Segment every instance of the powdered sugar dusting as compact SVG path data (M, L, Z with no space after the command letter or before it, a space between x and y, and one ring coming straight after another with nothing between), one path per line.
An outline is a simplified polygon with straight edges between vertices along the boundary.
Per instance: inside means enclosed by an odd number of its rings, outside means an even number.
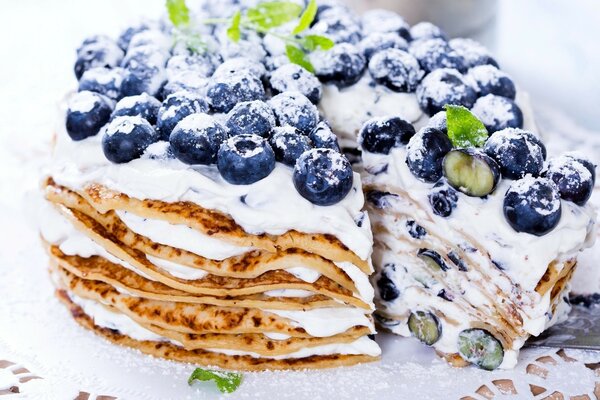
M111 136L117 133L122 134L130 134L134 130L136 126L141 125L150 125L146 120L139 116L120 116L113 119L107 126L105 131L105 135Z
M73 95L70 99L68 103L68 107L70 111L75 112L85 113L90 112L99 101L100 98L98 94L88 91L83 91Z

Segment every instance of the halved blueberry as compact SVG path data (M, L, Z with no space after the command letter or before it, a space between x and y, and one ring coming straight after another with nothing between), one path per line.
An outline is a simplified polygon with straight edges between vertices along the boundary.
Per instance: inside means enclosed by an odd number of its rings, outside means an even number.
M310 150L302 154L296 163L294 170L293 177L294 184L300 195L312 203L321 206L327 206L335 204L343 200L351 190L353 183L353 172L350 163L346 157L335 150L319 148Z
M312 148L310 139L295 128L290 126L284 127L276 127L271 138L268 140L275 154L276 160L281 162L286 165L293 167L302 154Z
M113 105L112 101L100 94L88 91L82 91L73 95L69 100L66 121L66 130L72 140L78 141L97 134L104 125L109 121Z
M316 51L311 54L311 61L314 66L316 76L323 82L330 82L335 83L341 86L348 86L357 82L362 76L366 66L366 60L361 51L355 46L349 43L343 43L335 46L331 49L326 51Z
M415 130L412 124L405 120L399 117L377 117L367 121L359 132L358 141L359 146L365 151L372 153L389 154L392 148L405 146L415 134Z
M251 134L256 134L265 138L269 137L276 123L275 116L271 107L265 102L258 100L243 102L236 104L232 110L227 114L226 124L230 135Z
M375 81L386 86L392 90L398 92L414 92L424 74L419 65L418 61L410 54L405 51L392 48L378 51L373 55L368 64L368 68L371 75Z
M493 192L501 177L500 168L495 161L481 150L472 148L466 149L458 149L450 151L444 158L443 163L443 167L444 175L451 186L469 196L478 197L483 197Z
M434 271L445 271L449 269L448 265L446 263L441 255L433 250L423 248L418 251L417 256L420 259L425 262L426 265Z
M505 97L489 94L477 99L471 111L475 115L481 120L490 134L506 128L522 128L524 120L522 111L514 101Z
M429 202L432 208L434 214L444 217L449 217L453 210L457 206L458 198L457 192L450 186L447 183L444 179L442 179L436 183L432 189L432 192L428 196Z
M421 82L416 91L417 97L422 110L430 116L442 110L446 104L461 105L467 108L471 108L475 102L477 98L475 91L467 82L461 73L454 69L443 68L435 70L426 76Z
M430 346L437 342L441 335L441 325L436 316L429 312L417 311L410 314L408 321L408 326L411 333L422 342Z
M240 185L252 184L263 179L269 175L275 167L275 155L272 149L266 140L260 136L251 134L244 134L231 137L221 144L218 152L217 161L217 166L219 171L224 179L231 184Z
M264 86L258 77L251 73L247 72L241 72L237 74L227 75L217 75L216 71L213 75L213 80L209 86L207 92L208 101L212 109L217 112L228 112L237 104L241 102L256 100L264 100L265 96Z
M314 148L329 148L340 152L340 149L337 137L333 132L327 122L323 121L320 121L315 128L310 132L309 137L311 140Z
M543 168L545 148L540 144L539 140L531 133L523 130L512 128L508 128L495 133L488 138L483 150L499 164L503 177L511 179L518 179L528 174L538 176Z
M299 65L290 63L282 66L273 71L269 79L270 85L273 90L274 94L290 91L300 92L310 100L313 104L317 104L321 98L322 94L322 86L317 77Z
M273 110L279 126L291 126L296 128L304 134L309 134L317 125L319 117L318 111L315 105L310 102L304 95L299 92L283 92L270 99L268 103Z
M215 163L217 159L217 153L221 145L226 140L227 135L224 127L215 120L212 116L202 113L189 115L180 121L171 132L169 140L173 154L181 161L187 164L202 164L207 165Z
M442 177L442 160L447 153L452 150L452 143L446 134L434 128L423 128L409 140L407 147L407 155L406 162L411 172L419 179L426 182L436 182Z
M519 180L513 182L506 193L504 200L503 209L505 217L510 225L518 232L525 232L538 236L542 236L554 229L560 221L562 209L559 192L554 182L546 178L534 178L529 175Z
M102 140L102 145L103 151L107 159L114 163L125 163L140 157L151 144L159 141L159 135L148 121L140 117L134 116L122 116L114 119L109 123L104 133Z
M181 91L169 95L163 102L158 112L157 121L157 127L163 140L168 140L173 129L181 120L189 115L197 113L206 113L210 110L205 99L200 96L190 92L185 91Z
M485 330L472 328L464 330L459 334L457 346L459 353L463 359L485 370L494 370L502 363L504 356L504 351L502 345L499 340L495 338L492 334Z
M505 73L492 65L482 65L471 68L467 75L473 82L478 95L483 96L490 94L501 96L514 100L516 93L516 86L510 77Z
M573 202L582 207L589 199L592 193L594 186L594 179L588 168L581 162L569 156L563 156L555 159L551 159L543 175L555 183L562 199Z
M156 124L157 117L161 104L157 99L145 93L134 96L125 97L116 104L112 117L113 118L120 116L139 116L145 119L152 124Z

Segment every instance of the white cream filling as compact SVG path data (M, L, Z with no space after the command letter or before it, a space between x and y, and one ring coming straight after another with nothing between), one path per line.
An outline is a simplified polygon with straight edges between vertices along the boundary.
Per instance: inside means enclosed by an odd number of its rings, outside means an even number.
M321 273L315 270L309 268L303 267L293 267L291 268L287 268L285 271L295 276L295 277L308 283L313 283L317 281L321 277Z
M354 283L358 292L357 295L355 292L355 297L359 298L374 308L373 300L375 292L373 287L369 280L369 277L355 265L349 262L335 262L335 264L347 274Z
M363 310L356 308L323 308L304 311L272 310L264 310L291 320L295 326L303 328L309 335L316 337L327 337L336 335L342 333L355 326L365 326L371 329L372 334L375 332L373 324Z
M309 297L315 295L316 293L310 291L299 289L278 289L276 290L272 290L264 292L264 295L270 297Z
M173 262L156 257L148 255L146 255L146 258L155 265L159 267L167 272L172 276L186 280L198 280L203 278L208 275L208 272L203 270L186 266Z

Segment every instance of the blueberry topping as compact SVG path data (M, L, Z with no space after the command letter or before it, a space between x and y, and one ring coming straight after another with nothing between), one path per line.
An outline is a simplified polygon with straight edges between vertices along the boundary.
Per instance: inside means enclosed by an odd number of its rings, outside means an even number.
M518 179L528 174L538 176L543 167L544 159L544 149L535 138L534 134L518 129L508 128L497 132L488 138L483 150L499 164L503 177L510 179Z
M425 262L428 267L435 271L447 271L449 268L442 256L438 253L432 250L428 249L420 249L417 254L418 258Z
M275 116L271 107L266 103L259 100L238 103L227 115L226 124L230 135L251 134L256 134L263 137L268 138L276 123Z
M113 68L119 65L122 59L124 54L115 41L105 36L97 36L85 40L82 45L77 51L77 59L74 67L74 71L77 79L80 79L84 72L91 68L98 67Z
M594 181L589 169L581 162L569 156L564 156L550 160L544 175L555 183L562 199L573 202L582 207L589 199L592 193L594 186Z
M144 46L151 45L159 47L164 50L169 52L173 42L171 38L164 33L158 29L148 29L137 33L131 37L128 48L128 51L134 48Z
M506 128L522 128L523 124L523 115L521 110L513 100L503 97L490 94L478 99L475 103L472 109L473 114L477 116L483 123L490 134Z
M444 158L443 163L443 172L449 184L457 190L469 196L478 197L483 197L493 192L500 179L501 174L499 165L490 157L481 150L473 148L467 149L458 149L450 151Z
M314 148L327 148L335 150L340 152L340 149L337 137L333 132L328 124L324 121L320 121L315 128L310 132L309 137L312 142Z
M435 184L431 192L428 196L429 202L432 208L433 213L444 218L449 217L456 206L458 201L458 194L454 189L446 184L444 180L441 180Z
M173 78L190 73L201 78L209 78L215 71L216 65L220 62L220 58L218 56L207 53L200 54L195 54L191 55L187 54L175 55L169 59L166 66L166 70L169 80L173 80Z
M410 28L408 24L401 16L394 12L382 9L373 9L364 13L362 20L363 32L395 32L406 40L411 40L410 32Z
M430 116L442 110L445 104L461 105L467 108L471 108L476 100L476 94L474 89L470 86L459 72L453 69L446 69L444 68L435 70L426 76L418 87L416 92L418 100L422 110Z
M395 33L389 32L374 32L362 39L358 45L358 47L363 53L366 58L369 59L376 53L383 50L392 48L402 50L408 50L408 45L407 41Z
M399 117L378 117L370 120L365 123L359 133L358 140L358 144L363 150L371 153L388 154L392 148L405 146L415 134L415 128L408 122Z
M343 14L335 15L330 14L330 15L320 18L318 22L314 24L311 29L311 33L326 36L336 43L349 43L356 44L362 39L362 33L360 27L352 17Z
M376 208L380 209L384 209L390 206L388 199L390 197L396 197L398 196L388 192L376 191L375 190L366 192L366 200Z
M443 31L437 26L429 22L420 22L411 27L410 32L413 41L418 41L418 40L438 38L444 40L448 40L448 37L444 31Z
M285 92L277 95L270 99L268 103L272 108L276 117L277 122L279 126L291 126L296 128L304 134L309 134L317 125L319 117L318 111L315 105L311 103L309 99L299 92Z
M202 164L207 165L216 163L217 157L217 153L222 143L227 137L225 128L220 124L209 114L191 114L180 121L171 132L169 141L174 155L181 161L187 164Z
M148 45L130 49L120 65L125 68L125 73L121 87L122 96L128 96L137 95L145 92L153 96L159 93L167 78L164 66L168 57L169 56L156 46Z
M133 116L122 116L114 119L109 123L104 133L102 140L102 145L103 151L107 159L114 163L125 163L131 161L140 157L152 143L158 142L159 138L158 134L148 121L140 117Z
M390 269L394 270L393 265L389 264L386 264L380 274L379 278L376 283L379 293L379 297L384 301L389 302L393 301L399 297L400 292L394 283L390 278L386 272L386 270Z
M466 71L462 58L454 51L450 47L444 39L436 38L412 41L409 49L410 53L414 56L423 70L427 73L431 72L437 69L444 68L456 69L462 72Z
M489 64L498 67L497 63L493 58L485 47L479 43L471 39L465 38L456 38L449 41L450 46L462 59L467 69L480 65L485 65Z
M259 79L263 78L266 74L266 68L262 63L247 57L234 57L226 60L216 68L213 77L223 77L235 75L242 73L249 73Z
M264 100L265 94L263 85L259 78L248 72L229 75L217 75L216 71L208 88L207 95L210 105L215 112L228 112L238 103L246 101L259 100Z
M411 313L408 322L408 326L411 333L422 342L430 346L439 340L441 333L441 326L437 318L431 312L416 311L418 312Z
M275 167L275 155L272 149L265 139L260 136L251 134L244 134L231 137L221 144L218 152L217 161L218 170L226 181L232 184L241 185L252 184L266 177L272 172Z
M120 68L116 68L110 69L102 67L95 67L84 72L84 73L79 81L79 91L90 91L102 94L114 100L121 98L121 87L124 75L124 70Z
M122 60L120 66L127 69L136 70L144 67L147 68L159 68L164 70L165 65L169 57L169 53L158 47L153 45L147 45L129 49Z
M290 126L286 126L284 127L278 127L274 129L274 132L269 142L274 151L276 160L281 162L286 165L293 167L302 154L312 148L310 139L295 128Z
M478 95L483 96L490 94L501 96L514 100L516 93L516 88L514 83L510 77L505 73L492 65L480 65L470 69L467 76L471 79Z
M458 351L462 358L471 363L476 365L481 368L487 370L493 370L500 366L504 357L504 353L502 345L492 334L485 330L481 329L466 329L459 334L458 341Z
M150 29L149 25L145 23L142 23L136 26L129 27L122 32L117 41L118 45L122 50L126 51L129 46L132 37L141 32Z
M99 94L88 91L82 91L73 95L69 100L66 121L66 130L72 140L78 141L97 134L104 125L109 121L113 106L111 101L107 98Z
M172 149L168 141L162 141L158 141L148 146L141 157L142 158L158 160L166 160L175 159Z
M369 72L375 81L386 86L391 89L398 92L413 92L422 78L423 74L416 59L411 55L405 51L391 48L379 51L370 60L368 66Z
M157 127L163 140L168 140L173 129L181 120L189 115L197 113L207 113L209 109L207 102L201 97L195 94L185 91L170 94L163 102L159 110L157 120Z
M561 203L558 189L552 181L546 178L536 178L528 176L519 180L513 182L506 193L503 206L504 214L509 224L518 232L526 232L537 236L541 236L549 232L556 227L560 220L561 216Z
M125 116L139 116L145 119L152 124L156 124L157 117L161 104L157 99L145 93L139 95L126 97L122 99L116 104L112 117Z
M362 76L366 66L366 60L361 51L355 46L348 43L342 43L327 51L316 51L311 54L311 60L314 66L316 76L323 82L330 82L335 83L341 86L348 86L357 82Z
M290 91L296 91L301 93L309 99L312 103L317 104L321 98L322 92L322 86L319 80L310 72L298 65L289 63L278 68L271 74L270 80L270 84L275 94Z
M440 111L432 116L427 123L426 127L429 127L437 129L447 134L447 121L446 112L444 111Z
M300 195L312 203L321 206L326 206L335 204L343 200L352 189L353 181L353 172L350 163L346 157L340 153L334 150L321 148L307 151L297 160L294 170L293 177L294 184Z
M442 177L442 160L447 153L452 150L452 143L446 134L434 128L423 128L411 138L407 146L407 155L406 162L411 172L419 179L426 182L436 182Z
M416 223L416 221L412 220L408 220L406 223L407 230L411 237L415 239L422 239L427 233L427 231L423 227Z
M568 157L573 159L579 162L590 172L593 184L595 184L596 172L595 173L596 166L594 163L587 158L581 154L577 152L569 152L564 154L565 157Z

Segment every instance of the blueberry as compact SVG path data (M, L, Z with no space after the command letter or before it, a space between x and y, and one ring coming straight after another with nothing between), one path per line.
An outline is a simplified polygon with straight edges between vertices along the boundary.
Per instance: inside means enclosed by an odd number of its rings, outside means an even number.
M269 104L272 108L276 117L277 122L279 126L293 126L305 134L309 134L317 126L319 115L318 111L315 105L311 103L309 99L299 92L284 92L275 96L269 100Z
M483 150L499 164L503 177L510 179L518 179L528 174L535 176L539 175L543 167L544 159L542 147L532 139L533 134L519 129L509 128L497 132L488 138Z
M146 45L130 49L122 60L120 66L130 70L136 70L144 68L148 69L151 68L164 69L166 63L170 55L159 47L151 45Z
M102 140L102 145L103 151L107 159L115 163L125 163L140 157L151 144L159 141L159 136L150 123L141 117L133 116L122 116L114 119L109 123L104 133Z
M415 57L423 70L427 73L442 68L449 68L458 70L462 72L466 71L462 58L454 51L450 47L444 39L436 38L431 39L425 39L412 42L409 49L410 53Z
M205 78L201 77L191 70L186 72L183 72L173 77L161 88L160 95L163 99L176 92L185 91L201 95L205 93L210 82L210 78Z
M362 76L366 66L366 60L361 51L354 45L347 43L342 43L327 51L316 51L311 53L311 60L315 69L316 76L323 82L330 82L335 83L341 86L348 86L357 82Z
M142 46L129 50L121 64L125 69L125 75L121 87L122 96L131 96L146 93L155 96L159 93L166 80L166 73L164 67L167 57L161 50L153 46Z
M243 38L237 42L234 42L226 38L220 41L220 54L225 60L244 57L259 63L262 63L267 54L265 50L261 38L257 35L259 34L246 31L248 32L243 32ZM224 28L221 32L225 32Z
M371 153L388 154L395 147L401 147L407 144L411 138L416 134L413 125L399 117L378 117L370 120L365 123L359 133L358 140L358 144L362 149Z
M435 184L430 194L428 195L428 199L434 214L445 218L450 216L453 210L456 208L458 200L458 194L453 188L446 184L445 180L441 180Z
M363 32L395 32L406 40L411 40L410 33L410 27L401 16L394 12L382 9L373 9L364 13L362 20Z
M157 127L163 140L168 140L170 134L173 129L181 120L189 115L197 113L207 113L209 109L207 102L201 97L190 92L182 91L169 95L163 102L159 110L157 118Z
M484 96L490 94L501 96L514 100L516 93L516 88L514 83L510 77L505 73L492 65L482 65L471 68L468 72L467 76L471 79L477 92L478 96Z
M286 165L293 167L302 154L312 148L310 139L295 128L288 126L284 127L279 127L275 128L273 135L270 139L269 142L275 154L276 160L281 162Z
M118 100L121 96L121 87L124 75L124 70L121 68L116 68L110 69L102 67L94 67L84 72L79 82L79 91L90 91L102 94L114 100Z
M327 206L335 204L343 200L352 188L353 182L353 172L350 163L346 157L337 151L329 149L313 149L304 153L297 161L294 169L293 178L294 184L300 195L312 203L321 206Z
M174 56L169 59L166 65L166 70L169 80L172 80L179 75L191 73L197 77L206 78L210 77L215 72L216 66L221 60L218 56L207 53L189 55L183 54Z
M158 112L161 104L157 99L145 93L139 95L126 97L122 99L116 104L112 117L125 116L139 116L145 119L152 124L156 124Z
M447 121L446 112L444 111L439 111L439 112L435 114L431 117L427 123L426 127L431 127L439 130L447 134Z
M442 110L445 104L461 105L467 108L471 108L477 99L475 91L465 80L463 76L456 70L442 68L432 72L423 79L416 92L418 100L422 110L430 116Z
M173 42L172 38L168 36L160 30L156 29L148 29L137 33L131 37L128 47L128 51L134 48L149 45L153 45L170 52Z
M81 78L84 72L91 68L98 67L113 68L119 65L119 64L123 58L123 52L119 47L116 42L106 37L95 37L84 41L82 45L77 51L77 59L74 67L74 71L77 79Z
M217 153L221 145L226 140L227 135L224 127L215 120L212 116L202 113L189 115L180 121L174 128L170 135L169 141L174 155L179 160L187 164L198 164L209 165L215 163L217 159Z
M423 75L423 71L420 69L419 64L413 56L403 50L393 49L386 49L378 52L370 59L368 66L368 70L375 81L397 92L414 92Z
M113 105L109 99L99 94L88 91L82 91L75 94L69 99L66 122L66 129L71 139L78 141L97 134L102 127L109 121Z
M259 100L264 100L265 94L263 85L259 78L249 72L241 73L237 74L216 76L216 72L213 76L213 82L208 86L207 95L209 103L212 109L217 112L228 112L238 103L246 101Z
M541 236L549 232L556 227L560 220L561 216L561 203L558 189L552 181L546 178L536 178L527 176L519 180L513 181L505 195L503 209L505 217L512 228L519 232L526 232L537 236Z
M416 223L416 221L412 220L406 220L406 225L408 232L412 238L417 239L422 239L425 235L426 237L427 231L423 227Z
M224 179L231 184L240 185L251 184L260 180L266 177L272 172L275 167L275 155L272 149L265 139L260 136L251 134L232 136L221 144L218 152L217 161L217 166L219 171Z
M564 156L550 160L544 176L553 181L556 185L562 199L573 202L582 207L589 199L592 193L594 186L594 179L588 168L581 162L569 156Z
M124 30L120 35L117 41L118 45L122 50L126 51L128 47L132 37L138 33L150 29L149 24L145 23L141 23L141 24L134 26L129 27Z
M168 141L158 141L148 146L141 157L145 159L164 160L168 160L175 159L172 149Z
M420 341L430 346L438 341L442 334L442 327L439 321L435 315L429 312L419 311L411 312L408 322L409 331Z
M339 14L341 15L333 15L320 18L318 22L314 24L310 31L314 34L325 36L329 38L336 43L349 43L356 44L362 39L362 32L359 25L350 16Z
M241 73L249 73L260 79L266 75L266 68L262 63L247 57L234 57L226 60L216 68L213 77L224 77L234 75Z
M500 179L500 167L495 161L480 149L470 148L466 149L458 149L450 151L444 158L443 163L443 172L449 184L457 190L469 196L478 197L483 197L493 192Z
M395 271L395 267L391 264L386 264L383 268L381 272L379 277L376 282L379 293L379 297L384 301L389 302L393 301L400 296L400 292L393 281L390 278L387 270L391 269Z
M393 48L401 50L408 50L408 45L407 41L395 33L389 32L375 32L370 34L361 40L358 45L359 48L367 59L369 59L376 53L382 50Z
M259 100L245 102L239 103L227 114L226 123L230 135L251 134L256 134L265 138L269 137L276 123L275 116L271 107L266 103Z
M407 147L407 151L406 162L411 172L419 179L426 182L436 182L442 177L442 160L447 153L452 150L452 143L446 134L434 128L423 128L409 140Z
M463 38L450 39L449 43L450 47L463 59L466 70L479 65L492 65L498 68L498 63L493 58L485 47L479 43L471 39Z
M442 39L447 41L449 36L437 26L429 22L421 22L416 24L410 28L410 34L413 41L436 38Z
M312 141L313 147L318 148L327 148L335 150L340 152L339 144L336 136L331 129L331 127L324 121L320 121L315 128L311 132L309 135L310 140Z
M595 164L583 155L577 152L569 152L564 154L565 157L568 157L573 159L579 162L586 167L589 171L591 175L592 181L595 185L596 172L595 171L596 167Z
M463 359L485 370L493 370L500 366L504 358L504 350L500 341L493 336L489 331L472 328L464 330L459 333L457 342L458 348L458 352Z
M310 72L298 65L290 63L282 66L277 69L271 74L270 81L271 88L273 89L274 94L281 93L287 91L296 91L301 93L309 99L312 103L317 104L321 98L322 92L322 86L319 80Z
M523 124L523 115L521 110L513 100L503 97L491 94L478 98L471 111L482 121L490 134L506 128L522 128Z

